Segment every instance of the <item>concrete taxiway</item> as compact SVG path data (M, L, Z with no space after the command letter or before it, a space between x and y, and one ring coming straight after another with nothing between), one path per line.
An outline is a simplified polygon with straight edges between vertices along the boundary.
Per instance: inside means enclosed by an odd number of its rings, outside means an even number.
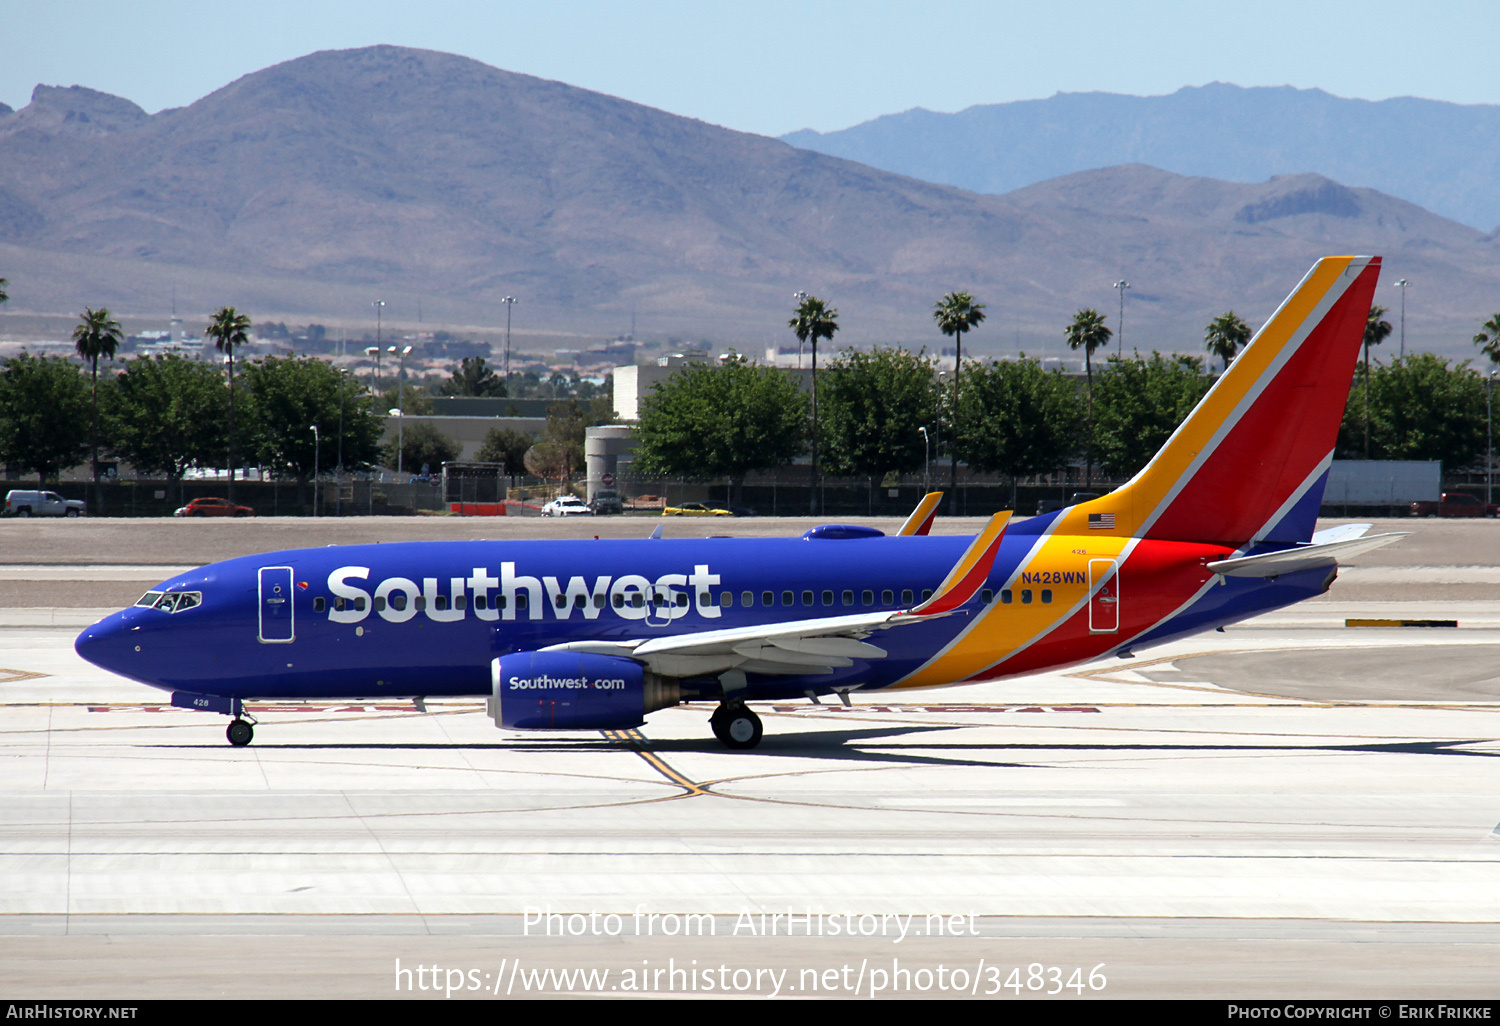
M374 702L263 706L251 748L225 745L222 718L169 708L163 695L97 671L72 654L72 637L98 614L103 589L138 592L183 564L289 544L363 540L481 531L451 522L0 523L0 990L22 998L237 996L477 997L569 992L830 995L877 992L899 996L1214 997L1495 997L1500 983L1500 639L1500 524L1382 523L1418 533L1345 569L1329 595L1203 638L1024 680L859 699L852 708L796 702L763 707L767 740L753 753L726 752L707 733L708 707L662 710L637 731L536 735L497 731L477 702ZM484 525L490 532L637 533L641 520ZM798 522L672 523L682 533L800 532ZM1345 628L1347 617L1458 620L1457 629Z

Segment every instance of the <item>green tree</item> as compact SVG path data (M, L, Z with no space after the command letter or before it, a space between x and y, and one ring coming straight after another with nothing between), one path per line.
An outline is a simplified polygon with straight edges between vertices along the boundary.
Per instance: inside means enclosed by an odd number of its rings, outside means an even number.
M811 412L812 419L811 436L811 482L810 515L819 515L819 423L817 369L817 344L820 339L831 340L838 329L837 310L827 306L822 300L804 293L797 293L800 303L788 325L801 343L811 342L812 349Z
M988 365L970 364L969 379L959 409L963 429L957 449L959 456L976 469L1007 474L1012 482L1011 506L1015 507L1019 478L1054 471L1068 464L1082 442L1085 414L1076 386L1059 371L1045 371L1038 360L1023 357L1018 361L995 362Z
M429 422L421 421L405 427L400 446L400 457L398 462L397 442L395 438L383 448L385 466L392 467L400 463L406 471L416 474L425 466L430 474L439 474L443 463L456 460L462 451L461 445Z
M1500 368L1500 313L1494 313L1490 319L1481 325L1481 331L1473 336L1473 342L1490 361L1494 365Z
M904 349L876 348L869 353L848 349L828 367L822 427L828 467L833 473L867 476L872 498L875 482L890 472L909 472L923 467L927 449L919 428L932 425L937 417L938 399L932 367L924 357Z
M391 409L402 409L405 416L418 416L432 414L434 407L430 396L421 386L414 386L408 382L403 390L398 386L389 387L377 397L376 408L382 414Z
M108 416L117 453L142 472L164 474L181 489L182 476L193 464L215 466L226 444L228 396L217 370L208 364L173 354L130 360L116 379Z
M958 451L961 431L959 415L962 336L967 331L971 331L985 320L984 304L977 303L971 294L960 291L947 294L935 304L932 314L942 333L955 339L955 363L950 408L953 412L950 445L955 454L951 462L950 511L956 514L958 501L957 482Z
M80 463L89 452L90 394L77 365L66 359L51 357L36 358L25 352L6 361L0 373L0 461L18 468L35 471L43 482Z
M1163 445L1207 391L1211 381L1205 377L1202 358L1176 355L1165 357L1154 351L1151 358L1111 358L1098 384L1095 425L1099 460L1103 467L1117 476L1129 476L1140 470Z
M111 360L123 338L119 323L111 318L107 308L92 309L86 308L80 323L74 330L72 336L77 354L91 364L91 403L92 407L91 434L92 455L91 459L94 511L102 509L99 490L99 438L98 365L100 356Z
M1370 459L1370 425L1368 417L1370 368L1369 352L1371 345L1378 345L1393 332L1390 323L1382 319L1387 310L1385 307L1371 305L1363 338L1364 359L1363 364L1363 374L1365 386L1365 408L1367 412L1364 436L1364 459Z
M516 476L526 472L525 455L535 442L531 436L514 429L490 428L476 453L476 461L501 464L503 472L509 476L513 488Z
M1384 366L1377 365L1367 381L1353 384L1341 427L1337 453L1340 458L1356 458L1364 452L1367 423L1370 458L1398 460L1442 460L1445 469L1459 469L1482 461L1486 443L1485 385L1483 376L1465 362L1453 367L1435 354L1413 354Z
M803 451L808 431L808 399L791 377L772 369L731 361L716 366L691 366L662 383L642 402L634 467L636 478L676 476L699 480L727 478L732 503L739 503L745 474L786 464Z
M1064 331L1069 347L1075 351L1082 349L1085 353L1085 361L1088 397L1087 435L1086 442L1086 486L1091 485L1092 468L1094 463L1095 434L1094 395L1091 360L1094 352L1107 344L1113 333L1105 325L1106 318L1094 309L1086 308L1078 311L1073 320Z
M341 456L345 468L371 467L380 457L379 441L385 422L373 407L373 397L352 377L318 357L268 357L244 365L243 375L248 401L247 436L259 464L297 479L300 487L313 477L337 468ZM342 447L339 431L342 422Z
M1205 331L1205 347L1210 354L1223 360L1225 372L1240 349L1248 343L1252 335L1249 325L1230 310L1210 322Z
M440 386L441 394L447 396L502 397L507 395L505 382L486 363L484 357L469 357L451 369L450 380Z
M8 280L4 278L0 278L0 305L8 301L9 297L7 289L8 284Z
M228 467L229 476L227 497L232 503L236 468L236 445L238 432L237 428L234 377L234 349L247 343L252 322L247 316L239 314L233 307L222 307L213 316L205 332L206 337L213 339L217 350L224 353L227 359L229 396Z

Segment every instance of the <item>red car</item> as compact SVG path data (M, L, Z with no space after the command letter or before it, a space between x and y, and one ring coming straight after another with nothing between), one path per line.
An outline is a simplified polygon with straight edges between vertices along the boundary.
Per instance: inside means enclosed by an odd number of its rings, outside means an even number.
M1500 507L1494 504L1487 504L1475 496L1464 493L1443 493L1439 502L1426 501L1412 502L1410 510L1411 516L1440 517L1496 517L1500 512Z
M190 501L186 506L176 510L173 516L184 517L246 517L255 515L253 508L234 504L223 498L200 498Z

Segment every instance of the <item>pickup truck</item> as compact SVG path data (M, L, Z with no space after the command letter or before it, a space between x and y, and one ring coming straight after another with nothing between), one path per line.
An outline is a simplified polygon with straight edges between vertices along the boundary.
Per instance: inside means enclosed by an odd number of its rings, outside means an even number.
M1436 517L1495 517L1500 514L1500 506L1485 503L1475 496L1465 493L1443 493L1439 501L1420 501L1411 503L1410 512L1411 516Z
M22 517L42 516L77 517L86 515L86 504L80 500L67 500L55 492L32 490L11 490L6 495L4 513L9 516Z

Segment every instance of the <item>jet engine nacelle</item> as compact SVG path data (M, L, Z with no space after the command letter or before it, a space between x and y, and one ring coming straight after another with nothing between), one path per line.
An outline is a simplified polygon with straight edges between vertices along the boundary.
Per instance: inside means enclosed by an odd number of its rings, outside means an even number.
M646 713L680 702L679 688L631 660L613 656L571 652L520 652L492 660L492 694L488 710L497 727L509 729L619 729L642 725Z

